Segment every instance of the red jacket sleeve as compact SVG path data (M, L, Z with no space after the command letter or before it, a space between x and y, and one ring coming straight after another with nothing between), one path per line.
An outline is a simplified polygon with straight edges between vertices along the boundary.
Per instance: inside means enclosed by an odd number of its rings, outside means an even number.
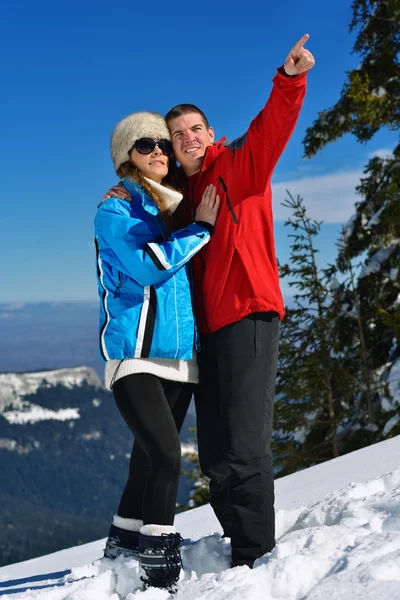
M241 185L246 197L250 195L264 194L269 183L275 167L295 128L306 92L306 73L293 77L282 74L278 71L273 80L273 89L265 106L252 122L246 134L229 145L233 153L233 166L235 179L240 177Z

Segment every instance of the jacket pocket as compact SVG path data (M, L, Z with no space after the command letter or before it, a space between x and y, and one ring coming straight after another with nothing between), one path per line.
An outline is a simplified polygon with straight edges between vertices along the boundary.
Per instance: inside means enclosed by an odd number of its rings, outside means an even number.
M256 297L265 291L265 283L263 284L259 276L259 268L257 268L245 240L243 236L238 236L235 241L235 247L238 253L243 269L245 275L244 279L247 279L252 292Z
M211 314L214 314L223 294L230 272L235 250L233 244L226 256L220 257L218 261L215 255L212 262L218 266L222 264L224 265L222 269L207 267L205 270L203 285L203 291L205 311L208 314L211 310Z
M114 292L114 298L116 298L119 294L120 290L122 286L122 275L121 271L118 270L118 277L117 284L116 288Z

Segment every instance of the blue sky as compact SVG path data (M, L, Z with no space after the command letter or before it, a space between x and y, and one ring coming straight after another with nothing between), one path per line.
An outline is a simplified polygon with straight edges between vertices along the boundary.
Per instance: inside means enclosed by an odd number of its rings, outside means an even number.
M230 0L189 2L79 1L24 0L4 3L0 24L1 78L1 172L0 255L1 301L91 300L96 298L93 217L103 194L116 180L109 153L109 138L116 121L137 110L156 110L164 114L172 105L183 102L195 103L205 111L218 136L233 138L243 133L268 98L275 69L282 64L291 46L306 32L311 35L307 46L316 57L316 65L310 74L306 101L296 130L276 169L273 181L277 256L282 262L288 259L290 242L283 224L288 212L279 205L285 199L285 188L303 195L311 216L325 221L319 242L321 266L335 258L335 243L340 226L353 213L354 188L369 155L395 147L394 133L380 131L366 147L349 136L330 146L312 160L303 160L302 138L320 110L327 108L337 100L347 71L357 65L360 58L350 53L356 34L348 35L348 24L351 19L350 1L337 0L336 4L310 0L305 7L294 0L286 0L285 4L248 0L236 9ZM289 294L284 282L283 294Z

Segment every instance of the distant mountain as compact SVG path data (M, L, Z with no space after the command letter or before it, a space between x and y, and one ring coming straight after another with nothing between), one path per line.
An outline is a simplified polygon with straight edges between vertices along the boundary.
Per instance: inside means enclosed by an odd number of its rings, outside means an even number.
M86 365L94 369L101 378L103 377L104 364L98 353L98 323L99 315L97 302L46 302L40 303L0 304L0 372L23 372L35 370L54 369Z
M105 389L94 370L86 367L80 367L51 371L0 374L0 507L0 529L3 542L0 546L0 565L12 563L106 536L111 519L116 509L127 475L131 444L131 435L116 409L111 392ZM177 501L186 505L189 492L189 483L185 478L181 478ZM194 415L188 415L181 436L183 443L190 443L192 435L187 429L195 425Z
M0 303L0 372L21 372L57 369L85 365L95 370L100 379L104 382L104 363L98 352L98 327L99 311L98 302L45 302L41 303ZM189 412L194 415L194 406L190 405Z
M99 311L98 302L93 302L57 302L0 304L0 372L23 372L36 370L55 369L85 365L94 369L103 381L104 364L99 355L98 348L98 327ZM285 298L289 306L293 303L291 298Z

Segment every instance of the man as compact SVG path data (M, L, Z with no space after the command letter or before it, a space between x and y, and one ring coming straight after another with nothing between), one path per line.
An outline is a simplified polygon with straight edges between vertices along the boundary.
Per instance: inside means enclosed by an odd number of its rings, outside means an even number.
M214 144L214 132L203 113L193 105L179 105L170 110L166 116L175 155L187 176L189 205L193 216L207 185L214 184L221 199L221 207L211 242L192 261L194 278L195 312L201 335L200 372L200 386L195 396L199 457L202 470L210 479L211 504L227 536L231 537L233 566L246 564L251 567L257 558L272 550L275 544L273 471L270 446L279 336L279 320L284 314L274 247L270 183L273 170L295 127L305 93L305 74L315 64L312 55L303 47L309 36L305 34L293 48L274 79L274 88L265 107L251 124L245 136L224 147L222 141Z
M225 138L214 144L214 132L201 110L190 104L177 105L166 114L175 156L187 176L188 220L192 220L205 188L211 184L215 185L221 200L220 210L211 241L193 260L195 312L201 336L200 371L200 386L195 396L199 458L202 470L210 479L211 504L226 536L231 537L232 553L232 566L245 565L252 567L255 560L275 547L274 484L270 446L279 339L279 320L285 315L274 248L271 182L273 171L295 127L306 91L306 74L314 64L314 57L304 46L309 37L306 33L294 46L273 80L274 86L267 104L253 121L244 136L227 145L223 144Z

